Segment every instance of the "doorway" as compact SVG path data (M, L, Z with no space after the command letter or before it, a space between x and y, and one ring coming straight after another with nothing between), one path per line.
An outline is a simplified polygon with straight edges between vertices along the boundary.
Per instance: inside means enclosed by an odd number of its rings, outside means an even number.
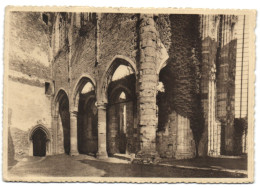
M32 137L33 143L33 156L46 156L46 147L47 137L44 131L40 129L37 129L34 133Z

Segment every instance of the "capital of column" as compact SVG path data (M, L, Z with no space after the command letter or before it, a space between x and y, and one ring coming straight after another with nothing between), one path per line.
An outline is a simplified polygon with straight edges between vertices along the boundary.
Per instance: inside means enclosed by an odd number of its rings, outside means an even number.
M70 111L71 118L72 117L77 117L78 113L78 111L74 110Z
M105 103L97 103L96 105L98 109L101 109L106 110L106 108L107 104Z

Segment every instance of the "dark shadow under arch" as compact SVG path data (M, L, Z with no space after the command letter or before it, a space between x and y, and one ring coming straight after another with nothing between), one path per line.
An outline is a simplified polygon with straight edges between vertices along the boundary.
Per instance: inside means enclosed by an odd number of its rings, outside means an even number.
M70 120L69 103L69 99L65 91L64 90L60 90L57 96L57 102L58 108L56 113L58 113L61 119L62 126L63 130L63 142L64 152L67 154L71 153L70 152Z
M126 154L135 153L137 148L136 146L137 142L136 138L134 138L134 133L138 132L135 126L136 112L136 108L135 83L136 79L134 74L127 75L123 78L111 82L108 87L108 94L107 117L107 149L109 156L117 153Z
M93 91L84 94L80 94L79 100L78 111L78 119L77 123L78 129L78 147L79 153L86 154L91 154L95 155L97 153L98 149L98 122L95 92Z

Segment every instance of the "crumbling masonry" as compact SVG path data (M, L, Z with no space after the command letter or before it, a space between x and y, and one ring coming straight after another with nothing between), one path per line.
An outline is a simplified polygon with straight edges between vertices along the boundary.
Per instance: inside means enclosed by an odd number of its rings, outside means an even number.
M241 52L239 42L245 44L245 23L248 19L244 16L222 15L176 15L93 13L42 13L12 12L9 63L9 100L15 100L9 103L9 155L17 158L29 155L54 155L62 153L73 155L84 154L93 155L99 158L105 158L119 154L135 156L133 161L146 163L155 162L160 158L171 158L182 159L200 156L239 155L246 152L246 128L241 129L236 137L235 112L235 88L236 74L242 74L237 69ZM29 91L36 99L25 98ZM247 119L245 111L238 119ZM23 97L23 104L16 99ZM128 70L127 75L121 70ZM244 36L239 35L243 31ZM239 146L241 150L235 150Z

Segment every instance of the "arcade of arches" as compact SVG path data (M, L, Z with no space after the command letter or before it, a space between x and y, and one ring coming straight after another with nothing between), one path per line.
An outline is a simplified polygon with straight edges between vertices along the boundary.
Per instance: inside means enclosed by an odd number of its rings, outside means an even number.
M248 93L249 47L248 16L237 15L156 14L72 12L13 12L10 27L22 39L18 41L12 36L10 43L13 49L10 53L10 74L8 78L9 97L8 106L8 124L13 142L8 149L17 157L29 155L44 156L53 154L90 155L100 158L130 156L137 161L156 162L158 158L172 158L179 159L192 158L196 156L242 155L247 153L248 107ZM23 40L29 43L24 47ZM28 93L32 93L31 97L27 97ZM17 27L21 22L23 27Z
M94 84L91 78L84 77L78 82L72 102L70 102L65 91L61 90L57 97L56 107L58 105L58 117L59 121L54 122L56 127L61 127L55 132L63 131L63 144L64 152L71 155L86 154L96 156L101 158L118 154L124 154L126 155L135 154L138 158L149 157L154 159L160 157L190 158L195 156L194 144L189 126L189 120L179 115L173 111L169 114L167 109L165 109L165 103L167 99L167 88L163 82L158 82L160 79L155 79L156 85L154 94L144 93L144 87L151 87L151 81L143 75L147 85L138 85L135 70L130 63L122 59L116 59L111 65L108 70L104 80L102 90ZM138 113L144 114L142 116L147 117L141 121L148 121L148 126L138 127ZM97 95L97 90L103 94L106 101L105 105L99 103L100 95ZM189 133L190 138L183 142L183 137ZM149 147L153 147L150 151L145 148ZM63 150L56 150L56 154ZM74 147L74 152L69 151ZM58 126L60 121L62 126ZM70 104L73 108L69 108ZM147 139L146 135L150 136Z
M217 119L215 111L217 107L215 86L216 80L216 73L213 69L215 65L205 53L215 46L206 41L206 37L202 51L204 52L202 58L205 65L200 83L202 88L187 84L193 82L195 86L198 80L195 72L193 75L190 67L193 62L196 66L195 49L183 47L186 51L181 55L185 54L185 63L176 61L172 54L167 54L173 49L166 49L160 38L155 15L140 15L131 19L139 19L137 32L138 40L129 40L137 43L125 52L126 45L118 48L118 55L111 53L111 48L104 50L106 47L100 37L105 37L101 33L99 25L103 17L97 14L95 35L96 43L94 55L87 65L82 61L78 63L76 58L83 59L92 54L80 50L86 49L83 45L72 50L72 57L68 69L68 74L63 78L56 69L54 81L59 84L54 90L55 95L52 107L53 114L52 128L54 133L53 144L53 154L66 153L71 155L86 154L102 158L119 154L131 155L135 153L135 158L148 162L154 162L160 157L183 159L192 158L198 155L202 156L209 155L216 156L220 155L220 141L223 136L218 133L220 125ZM192 117L174 107L177 90L186 90L189 95L192 89L196 90L196 97L186 100L184 96L178 96L184 108L194 112L193 103L201 105L200 112L201 119L195 126ZM63 60L57 57L55 66L59 69ZM176 78L184 84L175 85ZM209 33L204 31L206 27L202 27L201 34ZM81 39L89 40L87 35ZM77 17L72 24L77 24ZM180 72L175 78L176 70ZM233 147L230 141L229 149ZM194 102L198 97L199 103ZM188 65L187 61L194 61ZM184 74L191 74L189 78ZM81 54L87 54L84 58ZM214 60L215 54L211 54ZM172 68L167 67L171 63ZM173 35L171 40L175 40Z

